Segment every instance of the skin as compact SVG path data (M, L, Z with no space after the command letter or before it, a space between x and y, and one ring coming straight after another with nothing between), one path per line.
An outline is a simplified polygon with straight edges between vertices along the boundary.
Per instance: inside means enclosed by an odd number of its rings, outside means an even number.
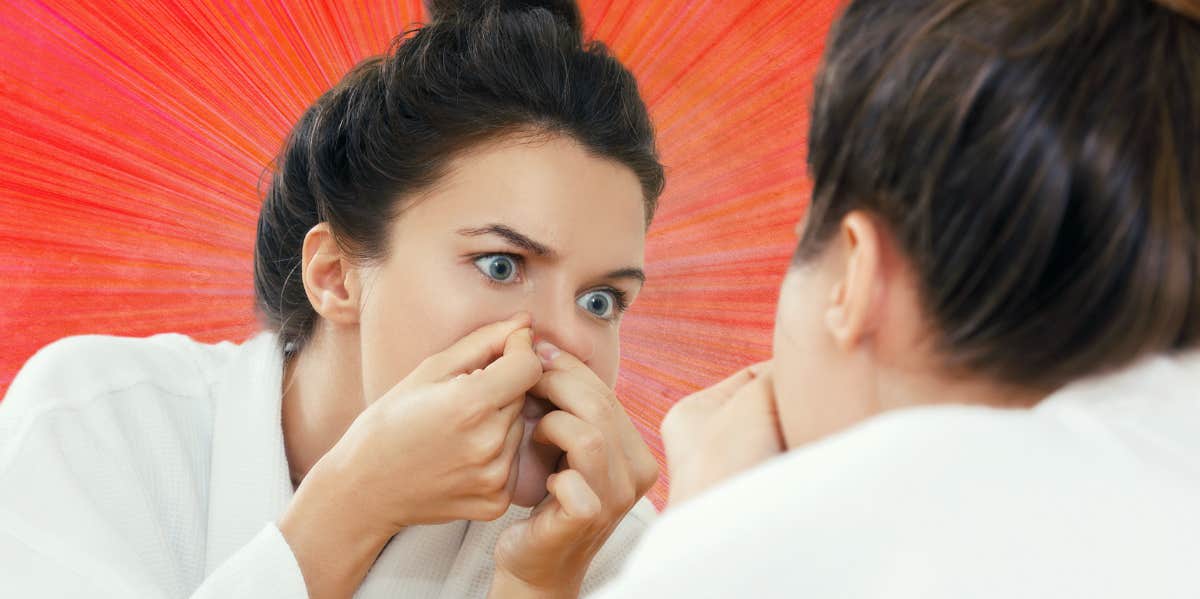
M283 405L285 446L297 493L278 525L298 559L311 597L349 597L389 538L407 526L465 519L492 520L503 514L512 502L536 506L532 517L505 532L496 546L495 596L575 597L591 559L622 518L658 477L655 461L613 393L619 361L619 302L632 303L640 289L646 218L641 186L630 168L591 154L567 136L518 134L475 147L456 158L441 181L417 197L405 199L390 226L386 256L366 265L344 253L326 224L315 226L305 238L302 275L309 298L320 317L310 344L287 367Z
M782 284L776 319L772 360L747 368L716 385L679 401L665 417L662 430L672 484L669 505L677 505L729 478L785 451L808 444L890 410L943 403L973 404L1007 408L1031 407L1046 395L1046 391L1003 385L972 374L948 370L932 342L934 331L922 311L915 272L884 223L864 212L854 212L844 217L837 235L819 256L804 264L791 267Z

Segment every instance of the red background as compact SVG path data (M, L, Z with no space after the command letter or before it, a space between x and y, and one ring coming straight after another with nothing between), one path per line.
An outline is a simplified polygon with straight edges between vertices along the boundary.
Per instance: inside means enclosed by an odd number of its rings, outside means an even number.
M384 51L392 37L424 18L420 0L321 2L183 0L142 4L15 0L0 4L0 325L0 394L36 349L62 336L89 333L141 336L174 330L205 341L245 339L258 328L252 307L251 259L261 177L294 121L308 105L360 59ZM832 0L584 0L581 4L590 36L605 41L638 77L658 130L669 184L647 242L648 286L623 325L623 361L618 393L661 459L657 427L670 403L746 364L769 356L775 294L795 240L793 229L807 201L804 156L811 82L836 5ZM665 497L665 476L650 495L660 507Z

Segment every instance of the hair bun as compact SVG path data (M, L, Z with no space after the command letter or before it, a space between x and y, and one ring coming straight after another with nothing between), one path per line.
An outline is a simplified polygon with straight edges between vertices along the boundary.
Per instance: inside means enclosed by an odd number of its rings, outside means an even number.
M473 22L483 18L490 11L497 11L503 13L521 13L541 9L549 12L560 22L582 36L582 18L577 2L573 0L425 0L425 4L432 20L436 22Z
M1200 23L1200 0L1150 0L1151 2L1199 23Z

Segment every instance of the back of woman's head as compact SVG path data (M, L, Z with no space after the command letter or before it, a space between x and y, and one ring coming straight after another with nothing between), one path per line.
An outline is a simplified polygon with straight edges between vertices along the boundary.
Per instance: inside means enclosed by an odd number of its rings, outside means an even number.
M573 1L431 0L428 4L434 21L396 40L388 54L364 60L301 116L275 165L259 219L255 255L255 287L259 310L290 353L300 350L318 318L307 297L300 274L302 243L309 229L326 221L347 254L365 262L386 256L388 223L403 209L403 200L429 188L442 178L453 158L475 145L509 134L568 135L590 152L629 167L642 183L648 223L663 186L663 172L657 158L651 124L632 75L598 43L584 43L580 12Z
M987 375L1004 382L1049 387L1127 363L1143 354L1192 347L1200 343L1200 1L1188 0L857 0L849 4L831 36L816 87L809 145L813 198L796 261L802 262L821 252L846 213L862 209L883 219L918 275L924 310L948 366Z

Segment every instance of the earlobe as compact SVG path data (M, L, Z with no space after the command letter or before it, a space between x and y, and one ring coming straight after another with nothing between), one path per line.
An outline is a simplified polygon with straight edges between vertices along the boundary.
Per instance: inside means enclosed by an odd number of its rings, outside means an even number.
M833 287L830 303L825 315L825 325L839 347L845 351L852 350L874 331L877 320L878 303L877 298L882 285L881 254L880 236L882 232L874 220L863 212L851 212L842 221L840 234L845 250L845 260L841 280Z
M359 312L359 283L356 270L352 268L337 243L328 223L319 223L306 234L303 245L301 266L304 285L308 299L314 309L323 319L340 324L354 324L358 322Z

